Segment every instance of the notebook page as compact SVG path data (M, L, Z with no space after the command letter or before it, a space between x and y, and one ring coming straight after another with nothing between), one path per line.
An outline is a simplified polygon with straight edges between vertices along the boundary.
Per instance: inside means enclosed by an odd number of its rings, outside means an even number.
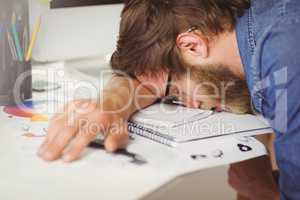
M267 133L272 132L268 123L265 123L259 116L251 115L245 114L247 115L240 115L229 113L224 112L222 113L216 113L212 115L205 119L196 121L178 127L155 129L163 135L167 135L173 138L177 142L184 142L201 139L231 134L238 134L260 131Z
M148 127L165 128L176 127L189 123L203 119L204 119L210 116L214 112L210 111L204 111L204 110L188 108L180 106L167 104L155 104L135 114L131 119L131 121L141 124L142 124Z

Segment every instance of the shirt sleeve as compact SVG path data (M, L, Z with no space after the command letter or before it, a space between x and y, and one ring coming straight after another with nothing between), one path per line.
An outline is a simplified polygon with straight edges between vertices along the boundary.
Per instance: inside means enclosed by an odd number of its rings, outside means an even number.
M280 187L282 199L300 199L300 112L300 30L300 23L294 20L294 18L285 19L271 30L266 36L263 41L263 48L261 54L261 76L263 84L261 92L263 100L262 107L262 114L270 123L276 134L275 148L276 152L277 162L280 169Z

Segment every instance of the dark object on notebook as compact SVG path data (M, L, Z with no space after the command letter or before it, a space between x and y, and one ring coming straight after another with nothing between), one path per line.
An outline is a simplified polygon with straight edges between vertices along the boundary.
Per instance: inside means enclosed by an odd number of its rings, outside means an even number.
M140 156L140 155L129 152L125 149L120 149L115 152L115 153L121 155L125 156L132 159L130 162L137 165L143 165L147 163L147 161ZM105 150L105 146L104 145L103 140L97 139L90 143L89 146L90 148L99 149Z
M182 106L185 106L185 104L179 100L178 99L177 97L173 96L168 96L164 98L161 100L162 103L167 104Z

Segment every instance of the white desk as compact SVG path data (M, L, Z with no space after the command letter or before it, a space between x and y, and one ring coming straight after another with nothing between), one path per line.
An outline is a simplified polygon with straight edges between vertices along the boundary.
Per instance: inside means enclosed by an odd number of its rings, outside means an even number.
M149 163L143 166L136 166L128 162L127 158L120 156L112 156L100 150L86 150L83 160L70 164L65 164L61 161L57 161L52 163L46 163L40 160L36 155L37 148L43 139L31 138L22 137L15 124L1 116L0 121L1 126L0 131L0 156L1 160L0 171L0 199L8 200L24 198L34 200L72 199L74 200L86 198L90 200L103 199L139 199L158 189L165 184L186 173L208 168L215 165L217 166L222 164L222 160L209 161L197 162L188 159L188 155L178 155L177 150L146 140L138 138L129 146L128 150L135 152L139 149L139 154L146 158ZM211 144L201 144L211 146L210 149L206 149L199 148L199 151L212 151L214 142L212 140ZM225 152L225 156L229 154L231 150L228 144L228 152ZM245 159L249 158L246 153Z
M43 139L41 138L29 138L22 136L21 120L15 118L10 120L5 113L0 112L0 199L7 200L23 198L33 200L60 200L69 199L76 200L87 199L91 200L106 199L138 199L147 196L165 184L184 174L193 172L208 168L255 157L266 153L264 147L255 140L250 138L246 144L257 147L250 153L237 152L236 147L238 140L235 136L226 136L221 140L217 138L189 144L189 147L171 148L136 136L127 149L142 156L149 162L141 167L128 162L128 158L118 155L112 155L100 150L95 150L87 149L84 155L84 159L71 164L65 164L60 161L49 163L44 162L36 156L37 149ZM218 148L222 148L224 154L222 159L212 157L208 159L200 160L196 161L190 158L190 153L205 153L209 155Z
M173 178L174 174L166 162L166 168L161 168L154 163L152 168L146 166L139 168L127 163L127 158L120 159L112 157L101 151L87 151L84 159L72 164L65 164L60 161L50 163L46 163L40 160L36 155L37 146L42 142L42 139L33 138L31 139L20 136L18 132L10 127L6 120L1 116L0 121L1 127L0 142L1 140L0 155L1 160L0 171L0 199L20 199L20 197L33 200L47 199L51 200L56 199L96 199L136 199L141 197L156 189ZM175 156L170 151L170 157ZM106 163L104 167L102 163Z

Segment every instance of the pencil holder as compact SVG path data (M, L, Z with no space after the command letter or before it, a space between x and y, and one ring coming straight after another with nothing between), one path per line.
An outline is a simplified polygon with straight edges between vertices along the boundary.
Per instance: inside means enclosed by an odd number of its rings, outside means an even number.
M28 47L29 35L29 21L28 4L27 0L12 0L8 1L0 1L0 106L21 104L23 101L32 97L31 79L31 62L25 61L25 53Z

